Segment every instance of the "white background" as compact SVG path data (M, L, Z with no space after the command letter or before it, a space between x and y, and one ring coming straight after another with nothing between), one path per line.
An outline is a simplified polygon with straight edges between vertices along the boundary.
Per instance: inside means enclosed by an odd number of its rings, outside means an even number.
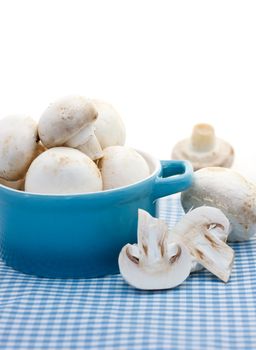
M237 153L237 167L256 178L255 116L256 112L256 1L240 1L190 1L138 1L60 0L42 1L30 0L0 0L0 116L16 113L27 113L37 119L50 102L63 95L76 93L91 97L100 98L112 103L121 114L127 127L127 145L142 149L160 158L169 158L174 142L189 135L193 124L200 122L209 122L213 124L218 135L232 142Z

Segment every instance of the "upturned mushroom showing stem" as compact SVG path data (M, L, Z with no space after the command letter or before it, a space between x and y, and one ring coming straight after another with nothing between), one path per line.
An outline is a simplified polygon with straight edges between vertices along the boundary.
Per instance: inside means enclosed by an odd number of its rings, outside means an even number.
M178 142L174 147L172 153L172 159L187 159L192 163L194 170L209 166L214 166L229 167L232 165L234 157L234 151L231 145L225 141L217 137L216 137L214 129L211 125L207 124L198 124L194 126L194 127L190 138L185 139Z
M86 154L93 160L101 158L103 156L101 147L94 133L95 129L94 124L98 114L94 106L91 101L82 96L67 96L52 103L41 116L38 127L39 135L42 142L47 148L58 146L64 146L76 148Z
M138 231L138 244L127 244L121 251L119 257L119 265L120 271L124 279L135 288L147 290L165 289L172 288L180 284L189 276L192 264L192 261L189 253L183 244L172 242L168 244L168 227L163 221L154 218L149 214L143 210L139 210Z

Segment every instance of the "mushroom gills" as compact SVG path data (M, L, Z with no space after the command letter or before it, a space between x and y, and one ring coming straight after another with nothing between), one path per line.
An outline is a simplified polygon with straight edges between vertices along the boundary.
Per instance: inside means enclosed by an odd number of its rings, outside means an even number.
M209 227L209 232L219 239L223 241L224 242L226 242L231 229L231 224L230 227L228 229L221 225L218 225L214 224ZM203 269L204 267L194 259L193 264L193 268L192 266L191 272L197 272Z
M144 210L139 209L137 237L138 235L138 244L128 244L123 247L119 255L119 269L123 277L128 283L136 288L146 290L156 290L173 288L179 285L189 276L192 264L192 260L190 254L186 248L182 243L168 242L168 228L165 222L153 217Z
M174 228L171 232L171 240L185 245L196 262L200 264L223 281L227 282L231 274L234 258L234 252L232 248L227 245L224 241L227 237L230 230L230 225L228 220L220 210L216 208L203 206L195 209L188 212ZM195 264L193 264L193 271L195 271Z

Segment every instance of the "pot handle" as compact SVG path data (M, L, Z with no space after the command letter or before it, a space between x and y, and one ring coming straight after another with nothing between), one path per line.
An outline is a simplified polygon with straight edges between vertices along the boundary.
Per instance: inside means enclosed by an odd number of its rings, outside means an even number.
M191 163L187 161L179 160L161 160L162 171L161 171L160 175L156 177L153 192L153 200L176 193L183 191L190 187L192 183L193 179L193 169Z

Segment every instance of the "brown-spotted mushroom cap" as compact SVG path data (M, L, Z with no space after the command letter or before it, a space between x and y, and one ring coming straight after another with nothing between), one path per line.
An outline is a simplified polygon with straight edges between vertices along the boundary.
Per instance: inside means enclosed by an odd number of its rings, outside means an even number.
M23 179L30 164L37 154L38 143L37 124L31 117L14 115L6 117L0 120L0 177L5 180L12 181Z
M102 157L102 149L94 133L95 129L94 124L97 118L98 113L90 100L82 96L68 96L60 99L49 105L49 106L42 115L39 121L38 130L40 138L43 144L48 148L59 146L64 146L76 148L87 155L94 160L98 159Z
M125 126L121 117L111 104L105 102L97 99L93 99L92 102L94 106L98 113L98 117L94 124L95 128L95 134L102 148L103 149L110 146L120 145L124 145L126 135Z
M179 141L174 147L172 153L172 159L185 159L189 160L192 164L195 171L196 170L205 167L214 166L227 167L231 167L234 157L234 151L231 145L225 141L215 136L215 132L213 127L208 124L198 124L194 126L192 134L190 138Z
M181 202L184 210L187 212L194 208L200 207L204 205L219 208L227 217L231 224L232 230L228 237L228 241L245 241L256 235L256 188L255 184L251 183L238 173L233 170L219 167L207 167L199 170L195 172L192 186L181 194Z
M34 193L55 194L69 194L82 193L97 192L102 190L102 181L100 172L95 164L88 156L76 149L65 147L56 147L48 150L39 155L32 163L28 170L25 181L25 191Z
M133 149L129 147L123 146L111 146L103 149L103 158L100 159L99 163L99 167L101 171L103 182L104 190L107 190L125 186L135 183L144 179L150 175L150 170L148 165L146 161L138 152Z

